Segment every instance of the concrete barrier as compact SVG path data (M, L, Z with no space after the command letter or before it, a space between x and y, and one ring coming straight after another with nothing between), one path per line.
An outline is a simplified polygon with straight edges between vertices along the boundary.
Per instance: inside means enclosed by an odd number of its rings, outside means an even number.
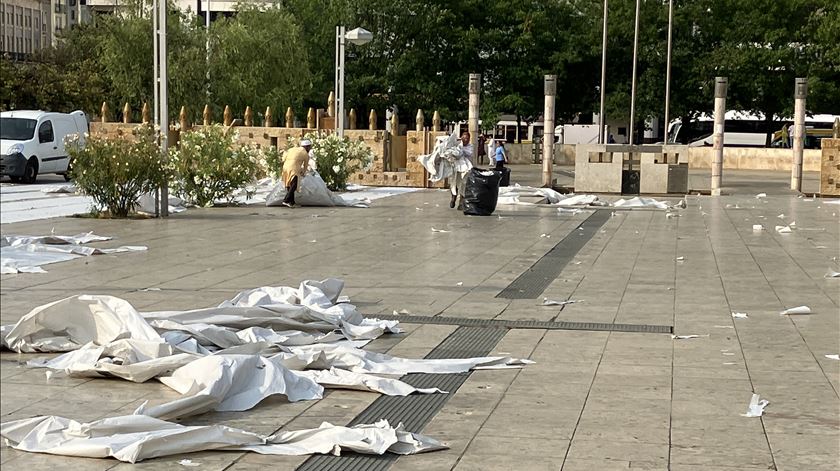
M792 149L742 147L724 147L724 169L755 170L767 170L790 171L793 157ZM710 169L713 156L713 147L690 147L689 152L689 168L694 169ZM821 151L812 149L804 150L803 161L803 171L820 171Z

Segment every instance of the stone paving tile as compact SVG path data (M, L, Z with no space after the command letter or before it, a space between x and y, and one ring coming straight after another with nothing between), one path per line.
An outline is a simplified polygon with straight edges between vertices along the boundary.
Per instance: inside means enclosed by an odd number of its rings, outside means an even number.
M449 443L450 450L398 458L392 470L511 469L669 469L673 470L838 469L840 364L823 356L840 352L839 281L822 278L828 267L838 270L839 208L792 195L784 172L729 172L727 197L689 196L680 217L669 219L656 211L616 211L536 300L510 300L494 297L566 236L572 237L591 212L560 216L550 208L500 207L495 218L468 218L447 208L444 192L424 191L379 200L368 210L301 208L293 211L263 207L195 209L164 220L116 221L61 218L2 226L2 233L79 233L91 230L116 239L94 246L149 245L149 252L85 258L48 266L45 275L3 275L0 279L0 321L11 324L36 306L84 291L123 297L143 311L214 306L243 289L269 285L296 285L304 278L344 277L348 293L367 315L405 310L414 315L673 325L676 334L699 334L698 339L674 340L667 335L612 332L511 330L490 354L528 357L538 362L521 370L475 371L422 431ZM20 363L39 355L0 354L0 413L4 421L43 414L60 414L83 420L130 413L144 401L162 403L178 395L159 383L135 385L116 380L46 377L43 371L20 368ZM222 423L262 433L319 426L323 420L344 425L378 396L368 393L332 390L322 402L292 404L274 397L242 413L213 413L191 419L191 423ZM280 457L234 452L204 452L146 461L136 468L183 469L176 461L187 457L207 469L293 469L308 457ZM404 324L407 333L375 340L367 349L410 357L422 357L455 330L455 326ZM13 469L106 469L130 467L111 460L91 460L21 453L0 444L0 463ZM762 418L742 418L753 390L771 402ZM521 166L514 171L524 184L539 180L539 167ZM811 316L781 317L781 309L802 304L813 307ZM542 297L584 300L561 308L541 306ZM774 224L797 220L793 234L776 234ZM708 175L692 171L692 186L702 185ZM731 319L732 311L749 312L749 319ZM763 224L766 230L753 234L752 224ZM450 229L449 234L433 233L431 227ZM758 200L753 195L763 191L771 196Z

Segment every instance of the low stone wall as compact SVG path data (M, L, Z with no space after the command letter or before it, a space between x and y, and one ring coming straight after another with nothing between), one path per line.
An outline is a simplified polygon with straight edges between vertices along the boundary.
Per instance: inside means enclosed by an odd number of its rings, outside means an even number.
M530 164L534 163L533 154L533 143L524 143L520 144L514 143L509 143L505 145L508 154L508 158L511 164ZM554 150L554 161L555 165L574 165L575 159L575 145L571 144L556 144Z
M788 149L740 147L724 147L724 154L723 169L753 170L767 170L790 171L792 165L793 151ZM714 149L710 147L689 147L689 167L693 169L711 169L711 163L713 159ZM805 149L803 157L803 171L820 171L821 150Z
M840 196L840 139L823 139L822 144L821 159L820 192L822 196Z

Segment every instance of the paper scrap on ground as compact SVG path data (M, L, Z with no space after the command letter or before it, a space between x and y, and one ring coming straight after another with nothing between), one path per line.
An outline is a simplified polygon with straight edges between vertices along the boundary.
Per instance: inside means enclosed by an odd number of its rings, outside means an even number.
M761 417L763 413L765 408L770 402L766 400L761 400L759 394L753 394L746 413L741 415L744 417Z
M282 431L268 437L221 425L199 426L187 426L140 415L108 418L84 424L58 416L43 416L9 422L0 425L0 434L17 450L79 457L98 458L112 457L123 462L135 463L147 459L207 450L240 450L275 455L338 454L343 450L380 455L386 453L411 454L448 448L430 437L405 431L402 426L392 427L386 420L349 427L336 426L325 422L319 428L294 431Z
M545 306L555 306L559 305L561 306L569 304L573 304L578 302L582 302L579 300L566 300L560 301L552 300L544 297L542 305Z
M812 313L811 309L807 306L797 306L799 307L790 308L785 310L780 313L780 315L803 315Z
M832 360L840 360L840 354L826 354L825 357Z
M760 193L755 196L756 199L765 198L767 197L767 194L765 193Z
M191 460L187 459L183 459L178 461L178 464L189 467L198 467L202 465L199 463L195 463Z
M449 233L452 231L441 229L437 229L433 227L431 229L432 232L437 233Z
M825 278L840 278L840 272L838 272L832 269L829 269L825 276Z
M80 244L111 240L110 237L97 236L90 232L71 236L4 236L0 241L0 273L4 274L27 273L46 273L40 266L87 256L148 250L146 246L123 246L109 249L89 247Z
M781 234L791 233L792 231L791 227L789 226L775 226L776 233L777 232Z
M634 208L648 208L666 210L671 207L668 203L659 201L652 198L638 197L634 197L629 199L620 199L612 204L613 207Z
M752 228L753 232L762 232L764 229L763 225L757 224L755 225L753 225Z
M671 335L672 339L682 340L687 339L692 339L704 337L708 337L710 335L708 334L702 335L690 334L688 335Z
M732 312L731 314L732 318L739 319L745 319L749 317L747 313Z

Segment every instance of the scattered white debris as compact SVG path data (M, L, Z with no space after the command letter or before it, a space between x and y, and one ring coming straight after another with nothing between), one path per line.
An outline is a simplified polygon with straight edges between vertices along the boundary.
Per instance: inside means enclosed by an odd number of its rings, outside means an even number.
M761 417L763 413L765 408L770 402L766 400L760 400L760 395L754 393L749 404L746 414L742 414L743 417Z
M549 298L544 298L542 305L545 306L560 306L582 302L582 300L569 300L559 301L548 299Z
M830 270L825 274L825 278L839 278L840 276L840 272L838 272L832 269L828 269Z
M148 287L150 288L145 288L138 290L141 292L148 292L157 291L161 291L161 288L157 287Z
M760 193L755 196L756 199L765 198L767 197L767 194L765 193Z
M789 226L775 226L775 228L776 232L782 234L791 233L792 231L791 227Z
M783 214L779 214L777 217L781 219L784 219L785 217L786 216L782 213Z
M573 215L581 213L582 211L581 209L577 208L567 209L569 208L558 207L557 209L559 214L568 214Z
M540 238L548 238L552 237L548 234L547 234L544 233L540 235Z
M408 310L404 309L403 309L399 311L395 310L393 310L392 314L396 316L401 315L410 315L410 313Z
M680 217L680 215L676 213L667 212L665 215L666 215L666 219L670 219Z
M833 360L840 360L840 354L826 354L825 357L826 358Z
M738 363L732 362L724 362L721 364L729 366L733 365L735 365Z
M723 352L725 353L721 353L725 356L734 356L735 354L736 353L728 352Z
M342 295L336 299L336 304L345 303L349 303L351 300L350 296Z
M317 240L315 239L308 241L311 243L317 243Z
M796 222L794 221L792 221L789 225L791 228L796 227Z
M780 315L803 315L812 313L811 309L807 306L801 306L796 307L788 309L781 312Z
M700 335L694 334L690 334L688 335L671 335L672 339L681 340L687 339L691 339L705 337L709 337L709 334Z
M463 284L463 282L458 282L457 281L456 286L462 286Z
M739 319L745 319L749 317L747 313L733 312L731 314L732 318Z
M728 325L716 325L713 327L717 328L728 329L734 329L734 326Z
M87 243L111 240L111 237L98 236L90 232L73 236L3 236L0 240L0 273L4 274L27 273L47 273L40 266L74 259L86 256L141 251L147 250L146 246L123 246L115 248L96 248L81 245Z
M418 207L416 207L415 210L418 211L422 211L424 210Z
M679 256L678 258L677 256L675 260L678 262L681 262L685 260L685 257L683 256Z
M449 233L452 231L441 229L437 229L433 227L432 226L431 231L434 233Z
M764 226L760 224L755 224L752 226L752 230L755 234L757 232L761 232L764 230Z
M195 463L191 460L187 459L183 459L179 461L178 460L178 464L188 467L197 467L202 465L199 463Z

